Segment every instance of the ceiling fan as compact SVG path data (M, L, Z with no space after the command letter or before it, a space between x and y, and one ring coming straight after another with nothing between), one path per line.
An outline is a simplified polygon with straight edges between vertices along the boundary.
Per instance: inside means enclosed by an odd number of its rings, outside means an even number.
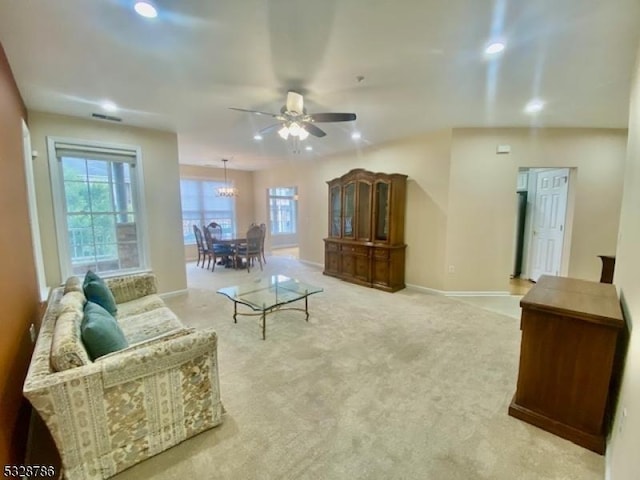
M274 118L280 122L264 128L257 133L261 135L272 131L278 129L278 133L283 139L287 139L289 136L296 137L303 141L310 134L317 137L323 137L327 134L314 123L355 121L356 117L356 113L324 113L308 114L304 105L304 99L302 95L292 91L288 91L286 103L281 109L279 114L265 112L239 108L229 107L233 110L267 116Z

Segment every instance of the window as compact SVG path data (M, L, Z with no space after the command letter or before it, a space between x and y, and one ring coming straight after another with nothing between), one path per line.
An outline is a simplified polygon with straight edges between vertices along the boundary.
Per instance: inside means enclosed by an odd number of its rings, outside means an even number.
M235 238L235 199L231 197L217 197L217 189L226 185L221 181L211 181L188 179L181 179L180 183L181 189L183 228L183 236L185 245L196 243L195 236L193 230L193 225L201 227L215 221L222 226L222 238Z
M297 191L296 187L278 187L274 188L269 188L268 192L269 196L270 222L270 231L272 235L287 234L295 234L297 229L296 223L297 213L296 215L297 205Z
M123 147L55 139L49 138L49 145L54 201L62 276L82 275L89 269L104 274L131 272L146 268L146 253L143 245L139 188L137 175L139 153L137 148Z

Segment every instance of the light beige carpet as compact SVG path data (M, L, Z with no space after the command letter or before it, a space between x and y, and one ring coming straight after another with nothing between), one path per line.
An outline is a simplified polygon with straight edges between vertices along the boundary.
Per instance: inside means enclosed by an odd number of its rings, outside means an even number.
M392 294L349 284L323 275L319 269L285 257L271 257L265 270L235 271L217 267L214 273L188 264L189 294L167 299L169 304L187 324L197 327L213 326L219 334L219 364L222 396L227 413L223 424L118 475L116 479L403 479L464 480L475 479L586 480L603 478L604 458L507 415L517 376L520 331L518 320L443 297L406 290ZM261 339L257 317L240 317L234 326L232 319L233 302L214 292L217 288L277 272L291 275L326 289L309 300L311 317L307 324L302 312L281 312L268 317L266 342Z

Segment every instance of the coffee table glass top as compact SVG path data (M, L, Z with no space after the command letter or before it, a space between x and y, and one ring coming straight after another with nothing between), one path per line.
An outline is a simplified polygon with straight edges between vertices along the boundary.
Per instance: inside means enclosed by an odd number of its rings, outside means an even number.
M273 275L243 284L221 288L216 292L226 296L234 301L248 306L256 311L263 311L304 298L312 294L322 292L322 288L310 285L293 278L282 275Z

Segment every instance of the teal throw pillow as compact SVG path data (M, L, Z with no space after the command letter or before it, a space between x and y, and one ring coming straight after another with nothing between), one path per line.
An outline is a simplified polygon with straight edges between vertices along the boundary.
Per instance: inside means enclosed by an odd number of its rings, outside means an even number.
M96 303L100 305L112 315L115 316L117 312L117 307L115 299L112 293L102 278L90 270L89 270L85 277L84 284L84 293L88 301Z
M128 343L119 325L113 316L99 304L88 301L84 309L84 316L81 325L81 337L88 354L92 360L94 360L106 354L121 350L128 347Z
M83 288L86 287L89 282L94 281L103 282L103 280L101 277L91 270L88 270L85 276L83 283Z

